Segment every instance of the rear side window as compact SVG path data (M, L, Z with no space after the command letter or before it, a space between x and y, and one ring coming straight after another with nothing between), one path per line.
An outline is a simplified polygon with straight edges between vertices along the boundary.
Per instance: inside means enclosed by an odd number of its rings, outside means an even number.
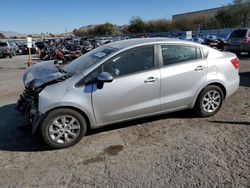
M5 42L0 42L0 46L7 46L7 43Z
M242 38L246 36L247 30L245 29L241 29L243 30L236 30L231 33L230 38Z
M162 47L161 45L163 61L163 65L165 66L178 63L200 59L202 58L201 50L200 49L193 46L174 45L163 45Z

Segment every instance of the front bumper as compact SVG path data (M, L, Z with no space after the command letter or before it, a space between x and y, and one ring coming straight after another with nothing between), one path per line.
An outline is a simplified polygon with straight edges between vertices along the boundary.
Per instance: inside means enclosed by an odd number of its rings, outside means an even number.
M40 124L45 116L46 115L37 111L36 115L34 117L32 124L32 134L33 134L37 131Z
M33 91L25 90L24 91L22 95L21 95L16 104L18 111L22 113L24 116L27 122L31 127L32 125L32 134L35 133L44 116L44 114L40 113L38 110L38 96L33 93L31 92Z

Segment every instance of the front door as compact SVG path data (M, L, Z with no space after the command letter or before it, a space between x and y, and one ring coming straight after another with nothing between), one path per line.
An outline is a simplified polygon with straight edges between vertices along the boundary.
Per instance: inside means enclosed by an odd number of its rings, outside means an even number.
M110 73L114 78L113 82L109 83L105 83L102 89L97 89L96 84L93 87L92 97L94 113L98 124L101 125L116 122L154 113L160 111L160 73L159 69L155 69L154 56L154 46L147 46L145 47L139 47L125 51L107 61L102 67L102 71Z

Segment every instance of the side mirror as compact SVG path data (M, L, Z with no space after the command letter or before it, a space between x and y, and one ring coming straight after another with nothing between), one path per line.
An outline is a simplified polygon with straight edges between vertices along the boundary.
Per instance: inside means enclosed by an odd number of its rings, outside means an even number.
M99 82L103 82L103 83L107 82L108 83L112 82L114 78L113 78L111 74L107 72L103 72L99 74L97 78L98 83Z
M97 87L98 89L102 89L105 82L108 83L112 82L114 78L113 78L111 74L107 72L104 72L100 73L97 77Z

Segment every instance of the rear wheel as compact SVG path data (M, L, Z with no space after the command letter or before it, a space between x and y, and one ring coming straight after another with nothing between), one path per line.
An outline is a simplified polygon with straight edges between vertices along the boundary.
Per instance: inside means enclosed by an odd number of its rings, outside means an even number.
M13 54L11 52L9 55L9 58L12 58L13 56Z
M86 121L84 117L75 110L63 108L65 109L57 109L50 112L46 117L42 123L41 128L41 133L42 137L46 144L47 144L51 147L56 149L60 149L70 147L78 143L82 138L85 134L87 129Z
M211 85L204 88L199 95L197 101L196 100L195 110L197 114L203 117L206 117L211 116L217 113L220 109L222 105L224 99L224 95L220 87L213 85Z

